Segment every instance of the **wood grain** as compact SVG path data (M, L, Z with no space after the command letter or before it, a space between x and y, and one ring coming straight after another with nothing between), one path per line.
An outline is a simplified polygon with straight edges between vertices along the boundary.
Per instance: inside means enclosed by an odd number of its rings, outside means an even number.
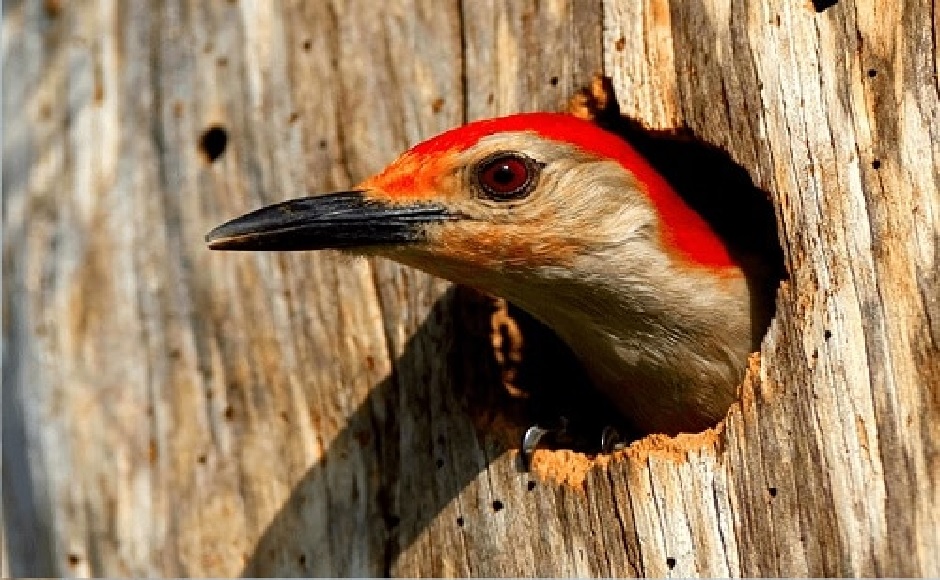
M554 576L937 575L940 571L940 105L937 5L933 0L840 2L820 13L800 2L548 1L160 2L90 0L79 3L12 3L3 13L3 575L215 576L246 575ZM643 443L596 461L570 453L539 451L533 474L519 472L513 450L526 413L523 403L507 394L490 340L491 301L404 267L332 254L235 254L207 252L202 237L211 226L263 203L352 186L422 139L468 120L525 110L556 110L599 69L613 78L622 112L652 128L689 127L699 139L724 149L773 200L790 278L778 293L778 312L736 405L716 432ZM211 162L202 137L213 127L226 132L224 152Z

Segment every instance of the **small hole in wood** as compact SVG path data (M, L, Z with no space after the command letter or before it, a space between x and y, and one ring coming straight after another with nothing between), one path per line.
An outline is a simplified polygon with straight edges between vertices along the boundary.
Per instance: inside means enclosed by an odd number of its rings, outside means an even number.
M302 566L305 566L306 562L306 555L301 553L298 559L298 563Z
M669 570L673 570L676 565L676 559L672 557L667 557L666 562L666 564Z
M104 100L105 96L105 91L103 83L95 81L93 98L96 105L100 105Z
M837 0L812 0L812 4L814 9L818 14L833 6L839 1Z
M878 73L876 69L872 68L873 69L868 69L867 74L868 78L873 78L877 76Z
M772 498L777 496L777 488L773 487L769 487L768 490L769 495L772 497Z
M537 482L529 480L527 484L527 490L531 492L532 491L536 488L536 483Z
M504 507L504 503L499 500L494 500L492 504L492 507L495 513L496 512L501 511Z
M304 51L309 52L312 48L312 41L308 39L304 41L302 46Z
M69 553L67 557L68 561L68 564L73 567L78 565L79 564L81 560L79 556L73 553Z
M62 0L46 0L43 4L44 9L47 17L51 19L56 18L61 14L62 10L63 4Z
M556 76L554 76L550 78L549 82L551 85L552 86L557 86L559 82L559 78Z
M830 330L826 329L824 332L824 340L828 341L832 336L832 332Z
M465 522L463 517L457 517L456 520L458 527L463 527Z
M199 148L207 160L211 163L216 161L225 151L227 145L228 137L227 130L222 126L216 125L210 127L204 131L199 140Z
M873 169L877 170L881 168L881 161L878 159L876 159L872 161L871 165Z
M197 457L197 462L201 464L205 464L207 461L207 456L204 454L202 454Z

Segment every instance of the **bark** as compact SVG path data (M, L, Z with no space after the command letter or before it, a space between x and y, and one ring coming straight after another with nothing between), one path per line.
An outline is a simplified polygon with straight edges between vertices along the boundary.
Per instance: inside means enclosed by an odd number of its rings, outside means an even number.
M785 0L698 3L673 1L370 2L7 2L3 16L3 575L216 576L249 575L677 575L940 575L940 60L940 12L932 0L838 2L823 10ZM540 450L533 473L518 471L515 438L526 423L526 399L510 388L519 349L490 341L492 302L421 273L380 260L355 260L333 254L233 254L208 252L202 237L213 225L266 202L353 186L415 142L468 120L525 110L554 110L601 69L613 78L623 113L654 129L690 128L699 139L725 151L773 200L789 278L777 295L777 314L736 404L720 427L702 434L645 440L610 458ZM546 377L552 350L535 339L525 362ZM497 311L498 340L514 342L515 324Z

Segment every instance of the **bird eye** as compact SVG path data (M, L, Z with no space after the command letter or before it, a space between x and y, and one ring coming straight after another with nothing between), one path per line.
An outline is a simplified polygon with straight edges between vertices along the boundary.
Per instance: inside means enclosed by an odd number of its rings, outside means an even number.
M530 158L514 153L499 153L483 161L477 169L477 178L480 186L489 196L495 199L509 199L518 198L528 194L534 184L538 167Z

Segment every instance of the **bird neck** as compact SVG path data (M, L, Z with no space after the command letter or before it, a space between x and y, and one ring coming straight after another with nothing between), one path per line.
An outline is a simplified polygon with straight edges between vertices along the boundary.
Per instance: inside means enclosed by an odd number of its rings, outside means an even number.
M702 430L719 422L736 396L749 353L760 348L752 326L752 301L746 278L738 267L732 266L719 271L690 265L642 240L619 245L610 252L584 254L573 264L532 268L485 269L470 261L414 252L385 252L388 257L450 280L461 282L510 300L554 330L582 362L594 385L642 432L678 433Z
M734 399L750 352L758 347L759 337L752 336L749 292L744 277L735 269L721 277L693 271L670 277L668 269L649 269L644 274L623 270L613 279L594 274L520 280L503 288L505 296L552 328L581 360L594 383L638 429L648 432L674 433L700 430L719 422Z

